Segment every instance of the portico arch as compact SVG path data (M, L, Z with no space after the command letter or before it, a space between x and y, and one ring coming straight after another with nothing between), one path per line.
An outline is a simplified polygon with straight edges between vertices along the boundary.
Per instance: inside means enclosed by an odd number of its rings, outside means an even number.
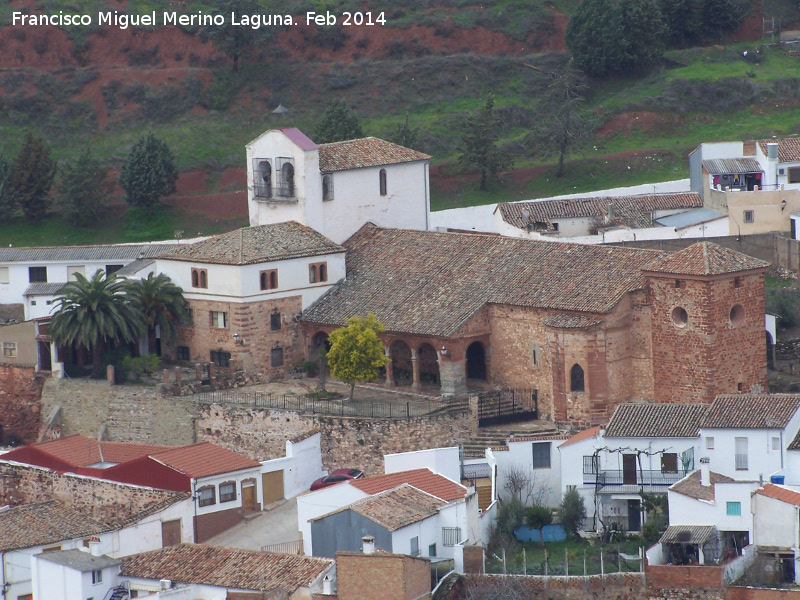
M410 347L403 340L396 340L390 345L390 350L392 362L392 370L394 379L397 385L410 385L412 382L412 353Z
M422 384L440 384L440 375L437 352L431 344L424 343L418 347L418 353L419 375Z

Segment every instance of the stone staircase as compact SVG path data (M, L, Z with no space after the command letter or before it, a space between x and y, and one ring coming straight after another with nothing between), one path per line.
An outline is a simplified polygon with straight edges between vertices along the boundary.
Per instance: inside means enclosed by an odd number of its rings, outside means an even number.
M480 428L478 434L462 444L465 459L484 458L486 448L506 445L506 441L513 437L525 437L558 435L560 431L556 425L549 422L533 421L531 422Z

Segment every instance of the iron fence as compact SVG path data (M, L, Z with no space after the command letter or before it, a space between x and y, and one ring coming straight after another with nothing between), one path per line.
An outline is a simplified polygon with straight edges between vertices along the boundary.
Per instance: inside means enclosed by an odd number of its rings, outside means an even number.
M267 552L303 555L303 539L293 541L262 546L260 551Z

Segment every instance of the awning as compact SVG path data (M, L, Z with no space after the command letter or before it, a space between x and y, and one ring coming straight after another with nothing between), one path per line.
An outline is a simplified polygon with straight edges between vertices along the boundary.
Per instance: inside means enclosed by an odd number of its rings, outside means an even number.
M669 526L659 541L661 543L682 543L703 544L711 537L715 529L715 526L695 526L682 525L678 526Z
M711 159L702 161L703 168L711 175L735 174L752 173L758 173L762 172L762 168L760 164L756 159L750 158L731 158L729 159Z

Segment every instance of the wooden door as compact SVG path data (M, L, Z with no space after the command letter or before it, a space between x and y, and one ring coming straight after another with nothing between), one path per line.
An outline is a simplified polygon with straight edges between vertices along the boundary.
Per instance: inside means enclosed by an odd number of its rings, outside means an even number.
M249 513L255 511L256 499L256 488L255 483L251 481L250 483L242 482L242 505L244 513Z
M637 456L634 454L623 454L623 484L628 485L635 485L637 482L636 469L637 471Z
M180 518L175 520L167 521L162 522L162 547L166 547L179 544L182 542L181 535L181 522Z
M262 474L262 486L263 502L264 506L284 498L283 470Z

